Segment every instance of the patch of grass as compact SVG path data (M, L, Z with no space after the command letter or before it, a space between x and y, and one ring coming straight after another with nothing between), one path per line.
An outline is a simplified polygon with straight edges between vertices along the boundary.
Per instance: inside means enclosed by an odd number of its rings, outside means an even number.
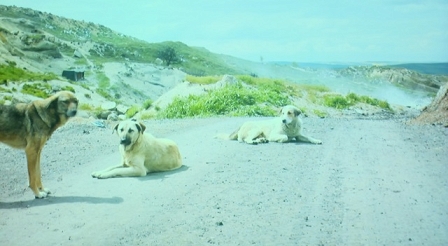
M103 73L98 73L97 72L96 77L98 81L98 87L101 89L108 89L106 88L110 87L110 79Z
M379 107L387 110L391 110L389 103L386 101L381 100L374 98L373 98L366 96L360 96L354 93L350 93L345 96L341 95L325 95L324 98L324 105L338 109L345 109L358 103L365 103L370 105Z
M110 95L108 91L104 89L99 88L95 90L97 94L101 95L103 97L108 100L113 101L115 101L115 98Z
M0 92L11 92L11 91L2 87L0 87ZM1 83L0 82L0 84L1 84Z
M65 86L61 88L61 90L68 91L75 93L75 89L71 86Z
M316 109L314 109L313 112L314 114L321 118L325 118L327 115L328 114L324 112Z
M154 100L148 99L144 101L143 104L143 109L148 109L150 106L151 108L151 106L153 102L153 101Z
M240 84L228 85L222 88L216 90L210 91L206 94L201 96L191 95L186 98L175 98L171 104L159 115L163 118L173 118L196 117L194 116L205 117L218 115L241 116L273 116L277 114L272 108L286 105L292 103L287 95L266 88L256 89L245 88Z
M58 76L52 73L36 73L25 70L21 68L15 67L17 66L13 63L6 64L4 64L0 65L0 84L5 84L10 81L20 82L27 81L47 81L56 79L60 78Z
M125 114L127 118L131 118L140 111L140 107L138 105L134 105L128 109Z
M22 93L31 95L42 98L46 98L50 96L51 87L49 84L45 83L34 83L32 84L24 84L21 91Z
M330 107L332 107L338 109L345 109L355 104L352 102L346 99L347 98L341 95L325 95L324 98L324 105Z
M186 75L186 80L191 83L205 85L209 84L213 84L219 81L222 77L223 76L200 76Z
M91 111L95 108L93 106L89 104L81 103L78 107L79 110Z
M141 120L145 120L154 118L154 115L147 113L142 113L140 117Z

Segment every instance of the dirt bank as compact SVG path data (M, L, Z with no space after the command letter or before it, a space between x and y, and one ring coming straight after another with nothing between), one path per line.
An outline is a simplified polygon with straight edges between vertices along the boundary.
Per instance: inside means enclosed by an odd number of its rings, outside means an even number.
M210 118L212 119L146 121L147 130L157 136L171 138L177 142L183 155L184 167L176 171L152 174L142 178L122 178L99 180L91 178L90 173L117 163L119 158L117 139L110 128L99 128L84 120L74 120L56 132L44 148L42 158L44 184L54 192L48 199L35 200L27 185L27 171L23 152L0 145L1 166L0 189L0 245L253 245L448 245L448 129L436 126L407 125L398 120L329 119L304 118L305 134L324 140L323 146L303 143L269 144L253 146L231 141L214 139L215 134L234 131L246 118Z

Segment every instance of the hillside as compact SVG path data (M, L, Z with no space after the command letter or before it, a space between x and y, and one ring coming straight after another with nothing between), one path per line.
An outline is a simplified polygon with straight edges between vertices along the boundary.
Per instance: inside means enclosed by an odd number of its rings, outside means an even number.
M61 89L75 90L83 103L86 110L97 111L100 106L111 102L123 106L125 110L134 105L149 104L185 81L188 75L202 76L215 75L250 75L254 77L270 78L274 81L278 79L300 85L324 86L336 93L344 94L353 93L375 97L403 106L422 108L427 105L440 87L448 81L446 76L424 74L404 68L377 66L359 66L318 69L307 68L295 63L289 64L265 63L248 61L226 55L213 53L202 47L192 47L180 42L149 43L114 31L104 26L89 22L73 20L47 13L30 9L0 5L0 63L3 67L3 80L0 84L0 102L6 103L31 100ZM160 52L167 48L174 48L179 61L166 68L159 58ZM64 70L71 70L84 73L84 80L72 81L61 76ZM36 75L19 77L9 75L4 72L14 71L21 74L34 73ZM305 100L301 98L295 98L291 101L302 101L302 104L314 104L316 100ZM39 91L39 96L23 89L25 85L33 91Z

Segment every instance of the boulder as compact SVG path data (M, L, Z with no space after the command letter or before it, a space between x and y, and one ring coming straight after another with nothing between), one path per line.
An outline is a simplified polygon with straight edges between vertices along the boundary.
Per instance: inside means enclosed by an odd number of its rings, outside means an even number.
M114 102L109 101L107 102L106 102L101 105L101 109L110 111L115 109L117 104Z
M121 105L117 105L116 108L117 112L121 114L125 114L129 108L129 106Z

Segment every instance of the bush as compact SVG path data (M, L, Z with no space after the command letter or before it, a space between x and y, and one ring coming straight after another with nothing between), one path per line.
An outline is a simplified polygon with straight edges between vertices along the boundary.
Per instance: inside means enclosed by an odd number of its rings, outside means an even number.
M136 105L133 105L132 107L127 110L125 114L127 118L131 118L140 111L140 107Z
M45 83L34 83L32 84L24 84L21 91L22 93L31 95L42 98L46 98L50 96L50 92L49 94L48 91L51 91L51 87L49 84Z
M346 99L347 98L341 95L325 95L324 98L324 105L330 107L332 107L338 109L345 109L354 104L350 103L350 101Z
M179 118L199 116L204 117L219 115L240 116L248 115L251 116L272 116L277 113L271 109L273 106L278 107L286 105L291 103L287 95L267 89L251 89L245 88L240 84L235 85L228 85L222 88L216 90L210 91L205 95L199 96L191 95L186 98L175 98L171 104L161 113L161 117L168 118Z
M390 106L388 102L366 96L359 96L354 93L349 93L349 94L344 97L345 96L339 95L325 95L324 98L324 105L327 106L339 109L345 109L358 103L365 103L370 105L379 107L387 110L391 110Z
M0 84L5 84L9 81L15 81L19 82L26 81L47 81L57 79L58 77L57 75L50 73L44 73L46 74L32 72L16 67L16 63L11 62L6 65L4 64L0 65L0 79L1 83Z
M151 108L151 106L153 102L151 99L147 99L147 100L143 102L143 109L148 109L150 106Z
M213 84L219 81L222 77L223 76L200 76L186 75L186 80L191 83L204 85L209 84Z
M68 91L75 93L75 89L73 87L69 86L65 86L61 88L61 90Z

